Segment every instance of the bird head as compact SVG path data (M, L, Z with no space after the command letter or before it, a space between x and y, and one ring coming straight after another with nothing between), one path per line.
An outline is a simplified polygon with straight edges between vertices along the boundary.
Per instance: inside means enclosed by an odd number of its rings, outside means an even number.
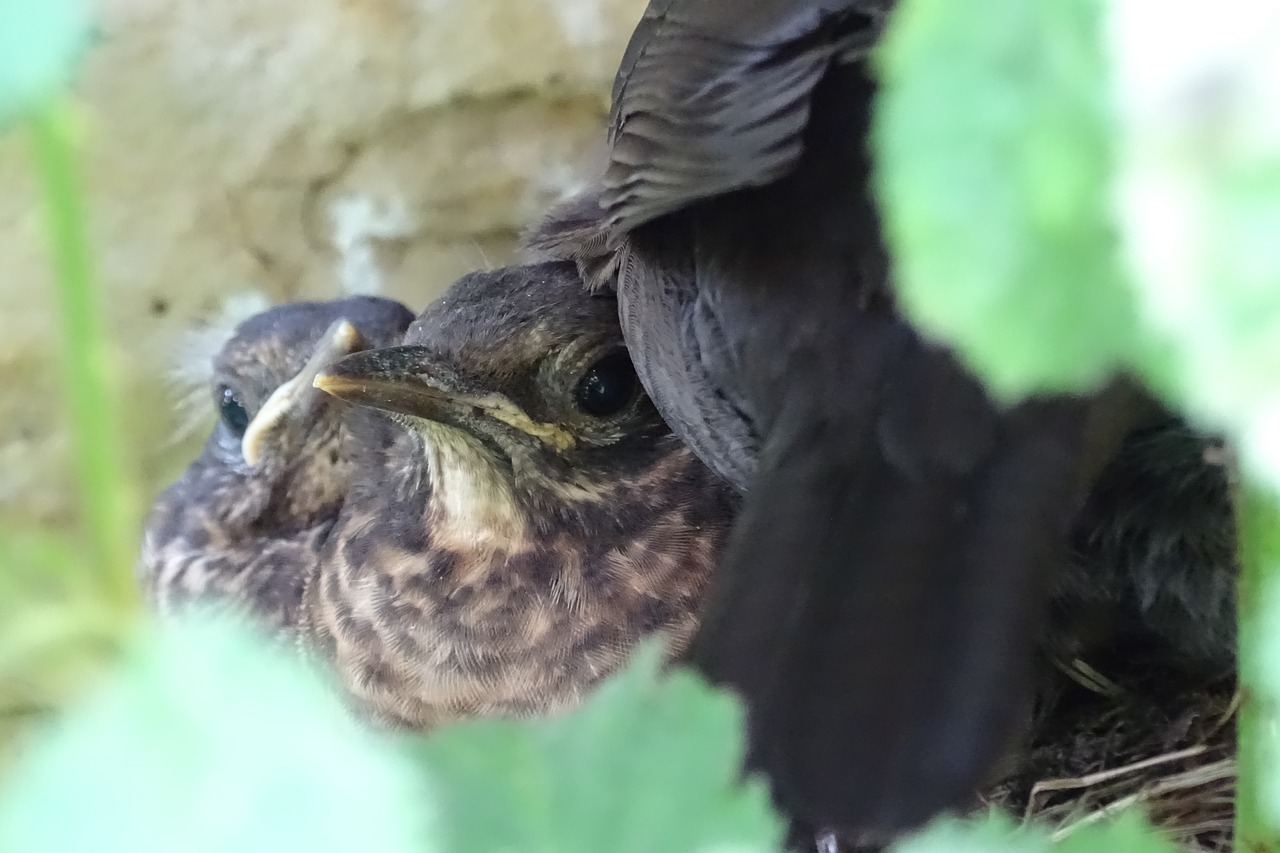
M347 460L342 448L341 407L313 387L313 378L333 361L352 353L397 342L413 316L400 304L379 298L357 297L335 301L294 303L273 308L242 322L215 358L211 386L218 419L198 466L220 472L231 503L229 514L245 521L259 521L264 512L271 512L288 525L304 526L331 511L347 482Z
M335 401L312 388L312 377L332 360L367 347L397 342L413 316L405 307L383 299L357 298L324 303L297 303L271 308L240 323L212 359L209 382L218 419L200 456L157 498L146 521L137 571L148 600L163 613L198 599L246 609L276 628L293 625L302 582L317 559L314 536L336 517L353 469L346 452L346 433Z
M556 503L594 501L671 453L683 451L643 391L623 343L614 296L606 293L588 294L572 263L543 263L475 273L462 278L411 325L402 345L359 353L340 359L317 375L315 385L340 399L382 411L418 439L414 460L426 473L435 491L464 488L491 504L514 500L537 513Z
M707 579L723 548L737 507L736 494L673 435L641 388L624 345L615 296L588 290L572 262L519 265L465 276L417 318L401 345L347 355L316 375L315 385L373 415L351 419L353 444L372 450L360 457L358 477L325 544L324 581L308 588L305 611L349 691L377 718L411 726L435 725L458 716L529 714L569 707L624 661L642 638L661 632L678 651L692 634Z

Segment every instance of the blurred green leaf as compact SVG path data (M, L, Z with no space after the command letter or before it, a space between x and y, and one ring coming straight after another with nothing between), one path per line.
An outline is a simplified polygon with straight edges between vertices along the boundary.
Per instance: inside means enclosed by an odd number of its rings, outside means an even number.
M1015 398L1040 389L1088 389L1134 355L1139 342L1132 296L1118 272L1109 201L1112 154L1099 0L982 0L963 4L944 0L913 0L899 4L878 55L884 83L873 130L877 188L895 261L897 290L904 308L924 331L953 346L999 398Z
M891 853L1047 853L1053 848L1047 836L1041 831L1015 826L1010 818L1000 813L995 813L986 818L968 821L946 818L935 821L920 832L894 845Z
M105 595L93 564L62 535L36 529L0 531L0 757L8 749L17 729L34 718L50 712L72 697L114 660L134 627L134 612L120 609Z
M761 782L740 780L743 717L735 698L712 689L691 673L680 671L659 675L662 647L651 642L624 672L607 682L580 710L566 716L541 721L472 723L446 729L426 740L420 754L442 795L449 850L479 853L519 850L525 853L676 853L699 850L776 851L781 847L782 828Z
M1280 500L1275 491L1255 485L1242 489L1237 504L1241 573L1239 592L1241 699L1237 719L1239 745L1236 808L1236 841L1242 850L1274 851L1280 848Z
M147 853L151 851L276 851L402 853L431 851L432 796L410 761L395 753L391 741L371 735L349 716L334 695L313 675L266 646L265 641L224 622L194 621L143 636L112 683L32 743L0 800L0 849Z
M67 85L81 56L94 38L87 0L3 0L0 4L0 127L58 92Z
M1055 853L1100 853L1104 851L1115 851L1119 853L1175 853L1176 848L1172 842L1162 836L1150 826L1138 810L1130 808L1111 821L1088 826L1072 833L1054 847Z
M1236 437L1245 465L1280 487L1280 288L1280 51L1280 5L1232 0L1206 17L1170 13L1163 5L1145 0L1124 0L1113 5L1110 27L1119 121L1117 198L1124 253L1144 323L1160 336L1172 356L1167 384L1186 411Z
M1082 827L1070 832L1060 841L1054 842L1046 831L1040 827L1016 826L1007 816L997 813L981 820L965 821L946 819L937 821L915 836L901 842L892 848L892 853L1105 853L1174 853L1174 845L1149 826L1139 811L1130 809L1111 821Z

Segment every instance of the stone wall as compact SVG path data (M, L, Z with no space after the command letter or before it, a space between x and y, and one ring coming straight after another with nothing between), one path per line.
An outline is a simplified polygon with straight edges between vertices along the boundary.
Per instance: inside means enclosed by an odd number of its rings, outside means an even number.
M333 297L345 291L383 292L419 309L462 272L509 261L515 235L540 208L583 181L603 127L612 75L644 0L100 0L102 38L89 57L78 87L84 114L84 152L101 287L114 341L130 437L148 496L191 458L200 436L175 439L181 419L173 386L167 380L183 339L224 312L228 303ZM65 522L73 511L72 446L57 388L56 328L44 250L41 214L22 133L0 137L0 412L0 521Z

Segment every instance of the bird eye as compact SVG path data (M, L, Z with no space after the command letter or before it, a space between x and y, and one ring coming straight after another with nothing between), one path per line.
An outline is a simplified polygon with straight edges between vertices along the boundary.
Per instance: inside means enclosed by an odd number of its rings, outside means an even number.
M237 436L242 435L250 422L248 413L244 406L237 398L235 393L232 389L223 387L219 396L219 415L224 424Z
M579 382L575 391L575 401L582 411L594 417L603 418L616 414L633 402L639 390L639 381L627 352L615 352L600 359L591 366Z

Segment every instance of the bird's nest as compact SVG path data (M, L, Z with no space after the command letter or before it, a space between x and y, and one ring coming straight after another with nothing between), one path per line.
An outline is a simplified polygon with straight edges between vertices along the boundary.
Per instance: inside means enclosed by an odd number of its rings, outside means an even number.
M1059 839L1135 805L1182 850L1197 853L1231 850L1236 770L1233 688L1228 684L1192 684L1162 675L1156 671L1118 683L1092 675L1093 692L1079 689L1064 698L1039 728L1038 735L1013 772L988 795L988 803L1046 827ZM1097 690L1099 683L1112 689Z

